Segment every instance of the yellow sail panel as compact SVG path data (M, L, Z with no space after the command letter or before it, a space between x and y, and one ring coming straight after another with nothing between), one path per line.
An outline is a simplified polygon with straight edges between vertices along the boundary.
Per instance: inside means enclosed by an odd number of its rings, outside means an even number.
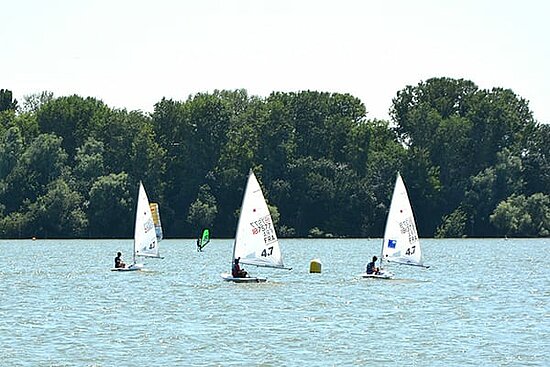
M160 219L159 208L158 203L149 203L150 207L157 237L157 240L160 241L163 237L162 227Z
M150 209L152 214L153 220L155 225L160 225L160 218L158 208L158 204L156 203L150 203Z

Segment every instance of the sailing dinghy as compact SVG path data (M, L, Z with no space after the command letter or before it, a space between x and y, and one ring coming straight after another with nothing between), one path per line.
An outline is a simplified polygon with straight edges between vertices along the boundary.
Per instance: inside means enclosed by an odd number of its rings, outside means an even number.
M398 172L386 224L380 261L380 271L376 274L370 274L364 273L360 276L367 278L392 279L394 275L389 271L383 268L384 262L393 262L406 265L418 266L427 268L428 266L423 265L421 248L416 226L415 220L405 185L400 174Z
M267 267L291 270L284 266L279 244L270 213L261 189L259 184L254 174L251 169L249 174L243 198L240 215L237 227L232 256L231 265L235 264L235 259L240 258L240 264L244 264L253 265L259 267ZM263 277L234 277L230 271L221 275L224 280L235 282L265 282L267 279Z
M140 182L136 212L134 238L133 259L133 263L123 268L112 268L111 271L129 271L144 270L144 264L137 263L136 258L138 256L145 257L160 258L159 251L158 240L153 218L148 198L142 183Z

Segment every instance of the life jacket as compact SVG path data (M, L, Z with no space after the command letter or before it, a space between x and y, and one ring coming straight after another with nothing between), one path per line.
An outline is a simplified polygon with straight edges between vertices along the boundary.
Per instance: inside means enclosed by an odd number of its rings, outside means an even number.
M232 275L234 278L239 277L241 272L240 270L240 266L238 264L234 264L232 270Z

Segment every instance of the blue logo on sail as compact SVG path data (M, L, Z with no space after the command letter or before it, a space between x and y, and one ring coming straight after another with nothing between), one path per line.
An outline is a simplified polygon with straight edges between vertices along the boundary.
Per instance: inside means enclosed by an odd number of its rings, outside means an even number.
M388 248L390 248L395 249L396 245L396 240L389 239L388 242Z

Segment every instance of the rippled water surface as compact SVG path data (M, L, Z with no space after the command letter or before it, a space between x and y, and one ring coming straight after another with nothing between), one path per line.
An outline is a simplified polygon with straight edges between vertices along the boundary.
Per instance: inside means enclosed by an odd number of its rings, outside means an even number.
M358 277L368 259L380 251L380 240L349 239L329 240L280 240L286 265L293 267L292 271L246 267L255 274L269 277L268 283L259 284L236 284L223 282L219 274L229 270L232 240L213 240L201 254L195 251L194 240L163 240L160 250L165 258L145 261L149 271L120 273L110 271L116 252L120 250L130 260L131 240L0 241L0 366L242 366L338 366L361 365L396 366L550 366L550 240L426 240L422 241L425 260L431 269L396 266L392 268L398 279L390 281L362 279ZM323 264L322 274L308 274L309 260L319 257Z

